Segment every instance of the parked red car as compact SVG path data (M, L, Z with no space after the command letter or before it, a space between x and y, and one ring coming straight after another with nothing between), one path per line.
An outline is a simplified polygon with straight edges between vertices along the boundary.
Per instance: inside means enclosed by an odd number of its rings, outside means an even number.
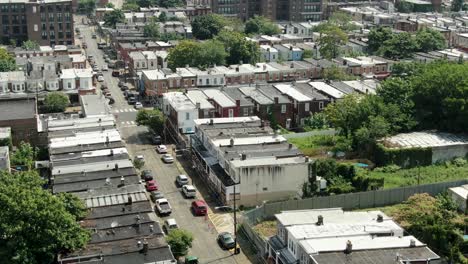
M151 181L147 181L145 186L147 191L149 192L158 190L158 186L154 180L149 180Z
M203 216L207 214L207 209L208 207L205 201L201 200L197 200L192 202L191 207L193 211L196 216Z

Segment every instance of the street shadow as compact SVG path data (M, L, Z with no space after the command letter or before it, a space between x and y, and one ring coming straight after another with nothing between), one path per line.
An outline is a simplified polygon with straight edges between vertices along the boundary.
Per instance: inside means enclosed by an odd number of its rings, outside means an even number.
M125 138L125 140L127 143L128 144L143 145L147 145L150 143L148 139L146 137L142 136L139 135L141 134L133 134Z

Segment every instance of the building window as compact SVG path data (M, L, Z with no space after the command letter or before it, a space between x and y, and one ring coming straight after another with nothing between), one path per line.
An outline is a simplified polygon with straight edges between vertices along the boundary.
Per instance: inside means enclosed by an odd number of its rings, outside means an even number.
M319 102L319 108L318 106L319 110L322 110L324 107L324 102Z
M206 81L206 85L209 85L209 79L207 77Z
M67 88L70 89L72 88L71 82L68 82L67 84Z
M41 34L43 40L47 40L47 32L46 31L42 31Z
M190 118L190 113L186 113L186 118L184 119L189 120Z
M224 79L222 77L220 80L220 84L223 84L224 83Z
M234 110L233 109L229 109L229 117L234 117Z
M310 111L309 103L305 103L305 110L306 112Z
M50 39L55 39L55 32L54 31L50 31Z
M243 114L244 116L248 116L249 114L249 109L248 108L244 108L243 110Z
M48 20L49 22L53 22L54 20L54 13L48 13Z
M281 113L284 113L282 114L286 113L286 109L287 109L286 105L281 105Z
M61 22L62 20L62 13L57 13L57 20Z
M214 78L214 85L218 84L217 83L217 78Z

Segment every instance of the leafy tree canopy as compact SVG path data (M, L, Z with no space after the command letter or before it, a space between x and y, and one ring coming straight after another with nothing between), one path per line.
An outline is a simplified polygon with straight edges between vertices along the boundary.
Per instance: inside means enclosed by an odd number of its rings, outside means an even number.
M14 57L10 55L6 49L2 48L0 48L0 72L4 72L13 71L16 69L16 63Z
M224 44L224 48L227 53L226 64L237 64L241 62L253 64L259 61L261 55L259 47L256 43L246 40L245 36L243 33L224 30L215 38Z
M49 191L42 189L43 181L35 171L13 174L4 172L0 173L0 207L5 209L0 210L0 249L0 258L4 263L23 264L44 264L53 263L57 253L71 251L81 248L89 241L90 233L80 227L73 212L69 212L62 197L52 195Z
M249 19L245 24L245 34L249 34L272 35L281 33L281 31L279 27L270 20L269 19L262 16L253 16L255 17Z
M327 59L331 59L335 58L339 55L340 49L339 47L347 43L348 38L345 32L338 27L339 26L329 24L329 25L323 28L320 33L322 33L318 41L319 49L321 56Z
M415 39L410 33L406 32L400 33L394 33L391 38L384 41L382 46L379 48L378 53L388 58L396 60L412 57L413 53L418 49L418 45Z
M160 37L159 25L154 21L151 21L144 26L144 33L145 35L153 40L158 40Z
M51 92L46 95L46 96L44 100L44 105L46 109L49 113L63 112L70 103L69 99L67 95L61 92Z
M30 169L34 168L34 164L36 157L36 153L38 153L38 149L31 146L29 143L21 142L17 149L12 153L11 158L11 165L14 166L23 166L28 170L32 170Z
M115 5L112 3L110 2L106 4L105 7L108 8L115 8Z
M146 126L153 130L154 132L161 135L164 129L165 118L163 113L157 109L151 110L142 109L138 111L136 119L137 124Z
M28 50L38 50L39 48L39 44L35 41L31 40L27 40L22 43L22 48Z
M175 257L183 256L187 254L188 250L192 245L193 239L193 235L188 231L181 229L175 229L171 231L170 231L166 239L171 248L171 250Z
M178 67L184 67L187 65L194 67L206 68L215 64L218 65L224 65L227 54L223 45L220 41L216 40L209 40L204 42L184 41L180 42L176 47L170 49L168 57L168 64L171 69L174 69Z
M333 81L347 81L354 80L357 78L354 76L346 73L344 69L334 64L332 66L327 68L323 69L323 79Z
M383 43L391 38L393 34L391 28L387 27L380 27L373 29L369 32L368 39L368 45L369 51L373 52L377 52L380 48Z
M446 46L446 42L444 37L440 32L433 29L427 28L429 29L424 29L417 32L416 37L416 41L418 45L418 50L424 52L428 52L436 50L441 50L445 48Z
M199 16L195 17L191 23L192 27L192 32L194 37L201 40L211 39L219 33L223 28L226 24L225 18L220 15L216 14L208 14L210 15Z
M78 12L82 14L90 15L93 14L93 13L96 8L96 1L92 0L79 0L78 3Z
M123 11L120 9L114 9L114 10L110 12L105 14L103 19L104 21L105 26L111 27L114 28L117 23L121 23L125 22L125 17Z

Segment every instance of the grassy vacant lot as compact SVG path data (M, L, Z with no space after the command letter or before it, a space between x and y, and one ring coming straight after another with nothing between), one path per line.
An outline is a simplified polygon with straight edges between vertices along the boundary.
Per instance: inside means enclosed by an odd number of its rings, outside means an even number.
M332 149L336 142L336 136L321 135L319 136L312 136L300 138L294 138L288 139L288 142L292 143L298 148L306 155L310 157L326 155L328 151Z
M264 221L259 223L253 227L254 231L266 238L267 238L276 234L276 228L277 230L276 221L272 220L274 221Z
M401 169L386 171L376 169L368 172L361 169L359 173L367 174L371 177L385 178L384 187L385 189L408 186L414 185L418 185L418 174L420 179L420 184L426 184L447 181L459 180L468 178L468 165L457 166L452 164L442 165L435 165L417 168L407 169Z

